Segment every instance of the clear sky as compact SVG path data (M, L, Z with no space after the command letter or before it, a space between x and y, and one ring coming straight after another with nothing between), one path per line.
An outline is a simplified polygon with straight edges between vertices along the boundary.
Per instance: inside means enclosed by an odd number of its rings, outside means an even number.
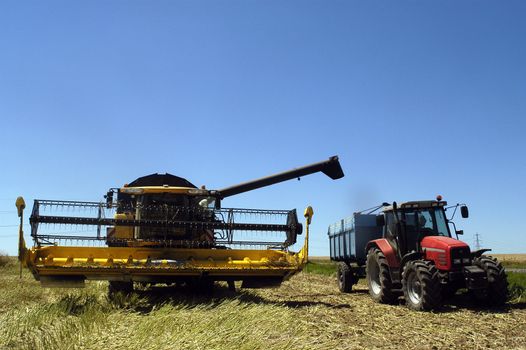
M464 202L470 206L470 219L455 221L465 232L464 240L472 245L475 232L480 234L483 245L501 253L526 253L526 226L523 201L526 195L526 1L173 1L4 1L0 5L0 250L17 254L15 198L23 194L30 210L33 198L100 200L108 187L116 187L153 172L170 172L211 188L218 188L339 155L347 177L334 182L320 173L225 200L224 206L285 209L315 207L311 255L328 255L327 225L354 212L384 202L435 198L438 193L451 203Z

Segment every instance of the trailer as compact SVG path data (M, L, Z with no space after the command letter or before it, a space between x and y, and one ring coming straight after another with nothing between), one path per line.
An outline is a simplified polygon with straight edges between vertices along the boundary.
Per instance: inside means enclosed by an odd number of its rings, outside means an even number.
M357 283L359 278L365 277L365 266L367 258L365 248L368 242L376 239L382 237L382 229L376 223L376 215L372 214L368 214L354 213L353 216L339 221L329 226L328 230L328 234L330 246L330 256L331 260L338 262L337 274L339 289L343 292L350 292L353 285Z

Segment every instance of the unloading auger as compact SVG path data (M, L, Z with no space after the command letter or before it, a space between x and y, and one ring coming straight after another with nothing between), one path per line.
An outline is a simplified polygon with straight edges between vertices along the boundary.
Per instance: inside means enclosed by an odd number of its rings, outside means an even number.
M109 280L111 291L132 291L134 282L151 283L182 283L203 289L210 288L214 281L226 281L232 289L235 281L242 281L242 288L274 287L301 270L307 262L309 225L314 212L310 206L305 209L306 231L304 246L297 254L288 250L303 230L295 210L275 210L223 208L221 204L225 198L241 193L321 171L334 180L344 176L337 155L325 161L218 190L198 188L185 179L169 174L154 174L142 177L120 188L113 188L108 191L103 202L89 202L54 200L35 200L29 221L34 245L31 249L26 248L23 232L23 212L26 204L21 196L16 203L20 219L19 240L19 258L21 265L27 267L43 287L83 287L85 280Z

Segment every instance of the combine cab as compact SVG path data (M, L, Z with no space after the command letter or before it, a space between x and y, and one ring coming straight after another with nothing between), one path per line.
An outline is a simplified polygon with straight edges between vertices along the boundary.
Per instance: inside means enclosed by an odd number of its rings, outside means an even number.
M26 249L22 230L24 202L20 196L17 202L20 224L19 259L45 287L83 287L85 280L109 280L111 291L132 291L134 282L151 283L181 283L202 289L211 287L214 281L226 281L232 289L235 281L242 281L242 288L275 287L302 269L307 262L308 248L308 228L313 212L309 206L304 213L307 223L304 247L297 254L287 250L304 230L295 210L270 210L222 208L222 201L227 197L280 182L321 171L333 179L344 177L337 156L326 161L219 190L198 188L185 179L169 174L155 174L139 178L124 187L109 189L105 202L91 202L35 200L30 218L31 232L35 247Z

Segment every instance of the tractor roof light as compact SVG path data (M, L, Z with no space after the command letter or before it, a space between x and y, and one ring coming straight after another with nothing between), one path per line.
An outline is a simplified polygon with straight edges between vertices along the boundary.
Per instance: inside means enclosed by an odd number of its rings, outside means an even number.
M442 201L443 197L441 195L437 195L436 200L438 201Z

